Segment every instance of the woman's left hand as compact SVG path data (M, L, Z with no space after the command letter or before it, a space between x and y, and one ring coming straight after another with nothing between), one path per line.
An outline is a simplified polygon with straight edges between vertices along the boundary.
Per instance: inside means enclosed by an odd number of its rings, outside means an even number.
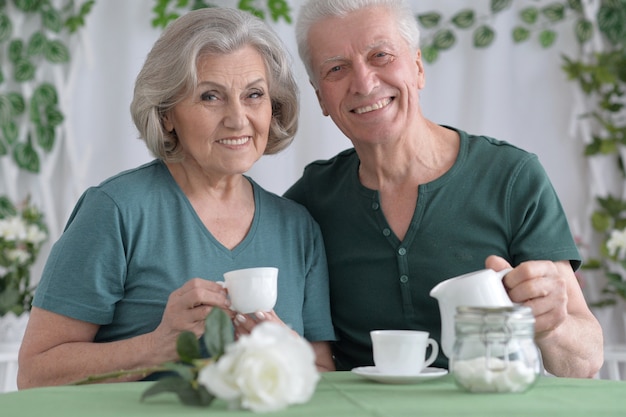
M242 335L250 334L253 328L260 323L266 321L276 322L286 327L286 325L276 314L273 310L266 312L258 312L247 314L237 313L232 320L235 328L235 334L237 338Z

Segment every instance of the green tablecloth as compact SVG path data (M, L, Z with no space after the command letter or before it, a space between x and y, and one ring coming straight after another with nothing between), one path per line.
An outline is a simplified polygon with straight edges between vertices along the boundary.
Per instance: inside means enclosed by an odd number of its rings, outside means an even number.
M626 382L574 379L542 377L529 392L521 394L469 394L458 389L449 375L439 379L426 381L412 385L389 385L366 380L349 372L324 373L314 396L308 404L294 406L270 415L296 417L381 417L472 416L483 417L544 416L548 417L567 416L603 417L608 416L626 416ZM234 417L255 415L248 411L228 411L226 403L217 400L208 408L195 408L181 405L173 394L165 394L140 402L140 395L149 386L149 382L135 382L78 386L72 387L68 386L32 389L0 395L0 417L92 417L225 416Z

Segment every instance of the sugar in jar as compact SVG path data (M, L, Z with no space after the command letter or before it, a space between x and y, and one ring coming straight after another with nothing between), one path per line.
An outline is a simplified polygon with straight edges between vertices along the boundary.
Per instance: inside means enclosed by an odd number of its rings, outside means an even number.
M539 351L534 341L534 326L535 320L529 307L516 305L507 307L477 307L461 306L457 307L455 318L455 340L452 357L450 361L450 370L458 386L470 392L524 392L533 385L541 370L541 360Z

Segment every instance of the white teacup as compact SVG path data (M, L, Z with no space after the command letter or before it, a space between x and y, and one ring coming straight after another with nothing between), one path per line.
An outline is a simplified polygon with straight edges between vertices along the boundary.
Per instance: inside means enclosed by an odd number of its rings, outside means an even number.
M273 309L277 299L277 284L278 268L272 267L256 267L230 271L223 274L225 280L223 285L228 291L232 309L240 313L247 314L259 311L269 311Z
M429 333L424 331L404 330L375 330L370 332L373 348L373 355L376 368L379 372L389 375L419 375L423 370L434 362L437 357L439 348L437 342L433 339L429 337ZM427 346L431 347L430 355L426 359Z

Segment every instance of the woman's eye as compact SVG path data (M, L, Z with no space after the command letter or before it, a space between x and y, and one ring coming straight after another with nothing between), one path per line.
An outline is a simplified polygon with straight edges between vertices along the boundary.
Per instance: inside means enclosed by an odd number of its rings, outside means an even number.
M259 98L264 96L264 93L261 91L254 91L250 93L249 97L252 98Z
M208 92L201 94L201 99L204 101L212 101L217 99L217 97L214 93Z

